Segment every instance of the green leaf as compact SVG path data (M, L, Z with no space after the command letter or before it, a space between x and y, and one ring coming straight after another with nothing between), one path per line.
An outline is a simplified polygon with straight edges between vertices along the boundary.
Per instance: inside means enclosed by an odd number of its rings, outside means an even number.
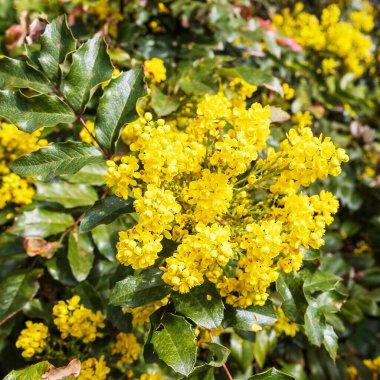
M293 380L295 379L291 376L286 374L274 368L271 368L266 371L252 376L247 380Z
M48 183L40 182L36 182L37 190L34 199L42 201L55 202L60 204L67 208L71 208L81 206L87 206L91 205L99 199L97 193L92 186L81 184L72 184L62 181L60 182L52 182Z
M100 200L95 203L94 206L87 210L81 222L80 227L80 232L87 232L91 230L97 226L101 224L108 224L115 220L119 216L123 214L134 212L133 201L132 197L127 200L125 200L122 198L112 195L108 197Z
M43 34L40 38L41 49L38 60L43 70L49 78L56 82L58 81L60 74L60 65L64 63L65 59L68 54L76 49L76 41L71 32L67 24L66 16L60 16L47 25Z
M188 376L194 368L196 357L197 348L195 342L195 337L190 324L183 317L167 314L162 321L163 329L153 333L152 341L155 350L161 359L169 366L179 373Z
M37 151L23 156L16 160L12 166L12 170L16 173L23 176L37 176L43 180L50 180L54 177L63 174L71 174L75 173L88 164L103 162L104 158L101 152L97 148L90 144L80 142L66 141L68 142L58 143L44 147Z
M74 276L77 281L80 282L85 280L91 271L94 259L93 246L90 237L87 235L78 233L78 228L76 227L71 231L69 236L68 251L68 258L71 269Z
M31 89L41 93L45 93L52 92L52 86L48 83L46 78L39 72L31 67L24 61L12 59L13 58L4 57L0 59L0 87L9 89L16 88L22 88Z
M313 306L308 306L305 315L305 323L304 325L305 329L305 333L311 343L319 347L322 343L323 339L323 332L324 324L321 320L322 313L318 309Z
M212 356L211 360L207 361L207 364L213 367L220 367L224 365L227 361L230 351L228 348L222 345L215 343L212 342L207 344L207 349L212 352Z
M116 249L117 237L115 238L114 234L104 225L100 225L91 230L92 239L93 239L100 253L106 258L111 261L115 261L115 258L117 251Z
M156 268L151 267L136 275L127 276L124 280L117 282L111 293L110 300L110 304L117 306L134 307L142 306L150 303L154 301L160 300L167 296L171 291L171 287L168 285L161 279L163 272Z
M55 126L60 123L69 123L75 121L76 118L73 112L68 106L55 96L41 95L31 97L27 97L18 92L14 92L6 90L0 90L0 116L4 118L24 131L30 133L42 127L48 127Z
M271 302L267 302L264 306L254 306L244 309L235 308L230 306L227 307L225 313L225 319L223 324L227 327L234 327L241 330L249 331L253 331L253 326L257 325L261 327L269 326L276 322L277 318L272 306Z
M188 293L183 294L173 293L173 300L176 311L182 314L193 321L198 325L210 329L220 327L224 314L224 307L221 298L216 290L214 285L210 283L206 283L194 288ZM206 297L212 298L209 301Z
M114 69L107 52L107 47L103 39L98 37L89 40L80 47L73 55L73 62L67 75L62 82L62 91L69 100L71 105L78 113L82 113L99 84L108 81L111 77ZM111 116L114 111L112 108L112 112L108 112L107 116Z
M98 164L87 165L81 169L76 173L72 175L65 176L61 176L66 180L72 183L76 183L89 184L95 186L99 186L104 185L104 176L107 172L107 167L103 161L102 163Z
M27 211L17 217L14 226L11 227L9 231L14 234L25 237L45 237L57 234L63 231L74 223L73 217L69 214L45 210L45 209L36 208L31 211Z
M159 117L168 115L177 110L180 105L179 101L171 97L166 95L160 91L157 87L152 85L151 87L152 95L152 101L151 99L152 106L155 112Z
M335 362L336 359L337 352L338 346L338 337L333 328L331 325L326 325L326 326L323 330L323 344L330 356Z
M36 269L32 270L29 270L8 276L0 284L0 288L2 293L0 307L0 324L5 320L23 308L25 304L31 300L37 292L39 288L39 284L37 280L43 273L43 269Z
M307 302L304 295L302 288L303 284L303 278L299 273L294 272L287 274L282 272L276 282L277 290L281 296L283 300L283 304L281 306L285 313L291 320L295 321L301 318L305 311L307 306Z
M257 363L260 369L263 369L268 354L275 348L277 341L276 333L273 329L268 331L264 330L258 331L256 334L256 338L254 344L254 356Z
M266 72L262 70L253 67L247 66L240 66L232 68L222 68L218 70L219 74L223 76L233 77L236 78L240 78L244 80L248 83L252 85L262 85L272 80L272 76Z
M306 276L304 284L303 289L305 293L313 293L317 291L322 291L322 292L335 289L336 285L341 281L341 278L331 273L327 272L321 272L317 271L311 276Z
M122 127L126 124L134 120L138 117L136 110L137 99L147 94L144 88L144 76L142 68L136 68L122 73L116 78L111 80L104 90L104 94L100 100L95 123L95 134L99 142L108 150L113 154Z
M9 373L3 380L40 380L42 375L47 371L50 364L46 361L43 361L20 370L14 370Z

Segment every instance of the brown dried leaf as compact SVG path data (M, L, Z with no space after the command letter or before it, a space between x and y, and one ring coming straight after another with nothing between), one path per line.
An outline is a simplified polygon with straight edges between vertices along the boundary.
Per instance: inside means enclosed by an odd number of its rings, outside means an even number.
M23 244L25 250L27 254L28 255L32 257L37 256L48 256L54 252L58 247L59 243L57 242L49 242L42 238L32 237L28 238L28 237L24 239Z
M66 377L72 376L77 377L79 376L81 368L81 363L79 359L72 359L67 366L57 368L52 365L50 365L46 373L41 376L41 379L46 380L60 380Z

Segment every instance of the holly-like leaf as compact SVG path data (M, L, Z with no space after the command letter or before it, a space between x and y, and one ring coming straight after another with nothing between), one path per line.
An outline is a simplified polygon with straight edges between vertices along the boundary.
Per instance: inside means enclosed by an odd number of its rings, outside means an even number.
M73 217L69 214L45 210L45 209L36 208L31 211L27 211L17 217L14 226L11 227L9 231L14 234L25 237L45 237L57 234L63 231L74 223Z
M194 288L188 293L183 294L173 293L173 299L176 311L177 311L193 321L198 325L210 329L220 327L224 314L224 307L221 298L215 288L215 286L209 283L204 284Z
M103 39L98 37L89 40L80 47L73 55L73 61L67 76L63 79L61 89L77 113L82 113L97 87L101 83L110 80L114 69L107 51L107 47ZM112 113L108 111L108 118L116 111L112 108Z
M23 308L25 304L31 300L37 292L39 288L39 284L37 280L42 274L42 269L35 269L21 272L17 274L13 274L4 279L0 284L0 288L2 293L0 307L0 324Z
M103 224L108 224L112 222L119 216L123 214L134 212L133 201L132 197L127 200L125 200L122 198L112 195L108 197L100 200L95 203L94 206L87 210L81 222L80 227L80 232L87 232L91 230L97 226Z
M159 117L168 115L177 110L180 105L179 101L162 93L157 87L153 86L151 86L152 96L152 106L155 112Z
M322 314L316 307L312 306L308 306L305 315L305 333L311 343L319 347L322 343L323 339L323 333L324 323L322 323L321 318Z
M134 307L142 306L150 303L154 301L160 300L167 296L171 292L171 287L165 283L162 279L163 272L156 268L151 267L136 275L127 276L124 280L117 282L115 287L113 289L110 298L110 304L117 306Z
M119 136L121 128L126 124L134 120L138 117L136 110L136 103L138 99L146 94L144 87L144 76L142 68L136 68L122 73L116 78L111 80L109 84L105 87L104 94L100 100L95 123L95 134L99 142L112 153L115 151L115 146Z
M50 364L46 361L43 361L20 370L14 370L9 373L3 380L40 380L42 375L48 370Z
M338 345L338 337L333 328L331 325L326 325L326 326L323 330L323 344L332 359L335 361L337 353Z
M66 16L60 16L47 25L43 34L40 38L41 49L38 60L43 70L49 78L57 83L60 75L60 65L64 62L67 55L76 49L76 41L70 29L67 24Z
M92 186L81 184L72 184L61 181L59 182L52 182L48 183L40 182L36 182L37 191L33 199L50 202L55 202L60 204L67 208L71 208L81 206L87 206L91 205L99 199L97 193Z
M55 126L60 123L69 123L75 121L76 117L71 109L57 97L43 94L35 97L27 97L18 92L14 92L6 90L0 90L0 116L4 118L24 131L30 133L42 127Z
M230 327L234 327L241 330L250 331L254 331L256 326L264 327L265 326L269 326L276 322L277 318L271 303L267 302L264 306L253 306L245 309L241 309L228 306L225 312L225 316L224 325Z
M70 233L69 237L68 252L68 258L71 269L74 276L76 280L80 282L85 280L90 272L91 271L94 259L94 255L93 250L94 248L88 235L78 233L78 228L74 228Z
M226 362L230 353L230 350L226 347L216 343L207 343L207 349L211 352L212 356L211 360L208 361L207 364L213 367L219 367L223 366Z
M23 176L32 176L41 178L43 180L50 180L56 176L63 174L71 174L75 173L88 164L103 162L104 158L101 152L97 148L90 144L80 142L66 141L68 142L58 143L44 147L37 151L23 156L16 160L12 166L12 170L16 173Z
M169 366L179 373L186 376L190 374L194 368L197 350L195 342L195 337L190 324L183 317L167 314L162 320L163 330L153 332L152 342L155 350L161 359Z
M25 61L17 60L8 57L0 58L0 88L14 89L15 88L25 88L34 90L41 93L52 92L52 86L49 84L47 79L39 72L28 65Z
M322 292L326 291L333 290L341 280L341 278L337 276L332 273L326 272L320 272L318 271L313 274L305 277L305 281L303 287L304 293L313 293L317 291L322 291Z
M100 253L106 258L111 261L115 261L115 257L117 252L116 248L117 238L116 234L108 228L109 227L104 225L100 225L91 230L92 239L93 239Z
M279 371L275 368L271 368L266 371L252 376L247 380L295 380L293 376L288 375L283 372Z

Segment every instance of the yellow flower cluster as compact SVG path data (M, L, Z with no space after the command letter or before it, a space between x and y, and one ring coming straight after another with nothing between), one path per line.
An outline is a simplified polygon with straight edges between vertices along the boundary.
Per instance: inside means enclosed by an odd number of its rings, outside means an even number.
M26 358L30 358L37 354L41 353L44 349L46 345L46 340L49 335L48 327L42 323L34 323L31 321L26 321L26 328L22 330L16 342L16 348L23 348L22 356Z
M149 373L143 374L140 376L140 380L164 380L164 379L159 372L154 372L156 373Z
M151 82L156 84L162 82L166 80L166 69L163 61L159 58L152 58L152 59L144 61L144 71L146 78L150 80Z
M94 141L90 134L88 132L84 127L80 132L80 137L81 141L88 143L93 143ZM90 132L91 131L95 136L94 131L94 126L95 126L93 121L90 120L85 122Z
M166 305L169 301L169 296L161 300L156 301L151 303L147 305L142 306L133 308L125 308L124 311L131 314L133 318L132 321L133 326L144 324L148 322L149 322L149 317L157 310Z
M331 4L323 10L320 19L315 15L303 11L303 3L297 3L293 11L287 8L280 14L273 15L273 25L282 33L292 38L305 49L319 53L317 54L322 58L321 67L324 74L330 74L334 73L338 66L345 66L345 71L349 71L357 75L362 75L368 64L372 61L371 50L372 43L370 38L361 31L368 32L372 30L374 23L372 14L367 11L358 11L352 13L349 20L345 21L340 21L341 12L336 4ZM334 59L329 57L334 54Z
M278 334L282 334L283 333L289 336L294 337L299 330L299 329L298 325L290 321L286 316L284 312L281 307L275 307L275 311L277 316L277 320L273 327Z
M158 265L163 272L162 279L176 291L186 293L206 280L211 281L227 303L243 308L253 305L263 305L268 297L267 289L277 278L280 271L288 272L301 269L304 248L322 246L326 226L333 222L332 215L338 210L338 203L332 194L322 191L319 195L307 196L301 190L316 180L339 174L341 163L349 160L344 151L336 148L329 138L315 137L310 127L311 119L310 114L297 114L294 119L295 124L277 150L266 145L270 132L270 108L254 103L248 107L242 97L234 97L229 86L216 94L204 96L188 116L184 127L177 128L175 123L167 124L162 118L155 121L149 112L126 128L125 141L129 142L130 153L117 161L109 161L106 182L120 198L135 197L134 206L139 217L136 225L129 230L120 232L116 258L123 264L138 269ZM137 320L145 320L157 306L151 304L146 313L138 308L134 312ZM162 255L163 246L172 246L173 250Z
M104 359L103 355L98 359L94 358L90 358L86 360L81 363L81 370L79 375L78 380L106 380L107 376L110 371L110 369Z
M104 320L105 318L101 311L94 312L80 304L80 297L76 295L70 299L65 301L59 301L53 308L53 314L55 317L54 322L61 334L62 339L66 339L68 335L81 340L85 343L93 342L98 337L103 337L102 333L97 330L105 327Z
M380 374L380 356L375 357L377 358L372 359L368 359L363 361L364 365L373 373L376 374Z
M42 146L48 145L46 139L39 139L41 134L41 130L29 134L21 131L14 125L4 122L0 122L0 209L11 203L22 205L31 203L34 193L34 189L29 181L20 177L14 173L10 173L10 167L14 160L23 155L37 150Z
M118 360L117 365L122 366L125 364L130 364L137 360L141 350L141 347L133 333L124 333L120 332L116 338L116 343L112 347L111 351L113 355L121 355L121 358Z

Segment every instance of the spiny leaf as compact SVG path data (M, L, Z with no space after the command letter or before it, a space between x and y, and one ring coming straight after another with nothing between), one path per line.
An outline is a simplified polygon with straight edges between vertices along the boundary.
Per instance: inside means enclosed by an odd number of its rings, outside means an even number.
M3 380L40 380L42 375L47 371L50 364L46 361L43 361L20 370L14 370L9 373Z
M45 210L45 209L36 208L31 211L27 211L17 217L14 226L9 229L11 233L25 237L45 237L59 233L63 231L74 223L73 217L69 214Z
M110 299L110 304L117 306L136 307L145 305L164 298L170 293L171 287L164 282L161 277L163 273L161 270L151 267L136 275L127 276L124 280L117 282L115 287L113 288Z
M59 65L63 63L67 55L68 54L76 49L76 40L73 36L72 33L67 24L66 16L60 16L47 25L45 30L40 39L41 47L40 54L38 59L41 66L46 75L55 82L57 82L59 78Z
M133 201L132 197L127 200L125 200L122 198L112 195L108 197L100 200L95 203L91 208L87 210L81 222L80 227L80 232L86 232L91 230L97 226L103 224L108 224L115 220L119 216L123 214L134 212Z
M173 299L176 310L192 320L198 325L210 329L220 327L224 314L224 306L218 293L215 289L215 286L209 283L207 283L193 289L189 293L181 294L173 293Z
M7 57L0 58L0 87L9 89L16 88L25 88L34 90L38 92L43 93L52 92L52 86L48 82L47 78L44 77L41 73L34 69L30 66L24 61L12 59Z
M183 317L167 314L164 318L162 322L164 329L153 333L152 342L156 351L159 356L167 365L171 367L177 372L186 376L190 374L194 368L197 348L195 342L195 337L190 325Z
M23 156L16 160L12 166L12 170L18 174L24 176L37 176L44 180L49 180L58 175L65 174L74 174L87 164L98 163L104 161L103 155L97 148L90 144L79 142L67 141L69 142L59 143L44 147L37 151Z
M6 90L0 90L0 116L1 116L24 131L30 133L42 127L54 126L60 123L69 123L75 121L76 117L70 107L68 106L55 96L41 95L33 97L27 97L18 92L14 92Z
M73 108L79 113L83 112L88 102L100 83L108 81L111 77L114 69L107 51L107 47L103 39L98 37L89 40L80 47L73 55L73 62L67 75L62 82L62 91L69 100ZM108 118L114 111L112 109L112 113L107 113Z
M69 237L68 252L68 258L71 269L76 280L80 282L85 280L90 272L93 264L94 259L93 246L90 239L88 235L80 234L78 232L78 228L74 228L70 233Z
M95 125L95 133L98 140L104 147L113 153L115 150L115 146L119 136L121 128L127 123L137 119L136 104L138 99L146 94L144 87L144 76L142 68L137 68L122 73L116 78L111 80L105 89L104 94L100 100Z
M81 206L89 206L99 199L97 193L92 186L84 184L73 184L62 181L59 182L49 182L51 183L39 182L36 183L37 189L34 199L50 202L55 202L60 204L67 208L71 208Z

